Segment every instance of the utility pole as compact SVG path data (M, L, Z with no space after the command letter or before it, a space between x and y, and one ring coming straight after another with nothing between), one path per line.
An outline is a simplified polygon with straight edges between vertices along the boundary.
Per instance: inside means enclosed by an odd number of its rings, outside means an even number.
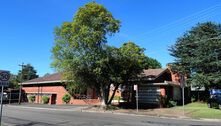
M21 83L20 81L19 94L19 99L18 104L21 104L21 99L22 89L23 75L23 69L25 65L24 64L23 62L21 65L18 66L21 66L21 75L20 79Z

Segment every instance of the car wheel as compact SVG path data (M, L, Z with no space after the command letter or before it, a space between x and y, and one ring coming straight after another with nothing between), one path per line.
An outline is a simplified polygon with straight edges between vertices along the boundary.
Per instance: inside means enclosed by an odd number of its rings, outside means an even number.
M212 108L212 107L211 103L206 104L208 105L208 108Z

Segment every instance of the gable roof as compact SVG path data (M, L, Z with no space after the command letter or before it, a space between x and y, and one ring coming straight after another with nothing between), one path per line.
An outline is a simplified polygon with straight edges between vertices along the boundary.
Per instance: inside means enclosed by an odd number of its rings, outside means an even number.
M37 78L30 80L20 83L18 83L24 85L33 84L38 84L53 83L57 83L64 82L65 80L62 81L62 73L56 73L42 77Z
M148 79L146 80L154 80L160 76L164 73L168 71L167 67L166 69L158 68L160 69L147 69L143 70L142 74L141 72L141 77L146 78Z
M66 80L63 80L62 77L62 73L55 73L50 75L42 77L40 77L35 79L29 80L18 84L26 85L35 84L42 84L53 83L57 83L66 82ZM144 78L148 80L154 80L160 76L165 72L169 70L167 68L165 69L159 68L161 69L149 69L143 70L143 71L140 76L140 77Z

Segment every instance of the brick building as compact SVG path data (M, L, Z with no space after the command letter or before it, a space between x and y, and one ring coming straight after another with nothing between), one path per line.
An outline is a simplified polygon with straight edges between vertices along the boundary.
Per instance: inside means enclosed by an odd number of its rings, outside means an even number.
M22 83L22 89L26 94L27 97L31 96L35 96L35 100L34 103L42 103L42 96L48 96L49 98L49 104L64 104L62 100L62 98L65 94L69 94L65 87L66 87L66 80L63 80L62 78L62 74L60 73L56 73L47 76L34 79L27 81ZM96 95L95 90L90 88L88 88L84 94L76 94L76 95L71 97L70 105L71 104L76 104L80 105L91 104L99 104L100 102L100 101Z
M117 91L115 95L117 97L121 97L126 101L132 102L135 97L133 87L133 85L138 84L139 99L139 103L143 104L159 104L159 96L167 97L168 98L172 100L178 101L181 100L181 90L179 80L179 75L175 73L174 75L171 70L167 68L165 69L148 69L143 71L140 76L140 80L138 81L132 81L134 82L130 85L126 86L121 86ZM26 94L27 97L31 96L35 96L35 103L42 103L41 97L46 95L50 98L49 103L50 104L63 104L62 99L63 96L69 92L66 89L66 83L67 81L62 79L62 74L60 73L56 73L47 76L38 78L24 82L22 84L22 89ZM83 94L79 94L77 91L72 97L70 103L71 104L85 105L86 104L100 104L100 101L97 96L96 93L95 89L89 88ZM111 89L109 93L112 93Z

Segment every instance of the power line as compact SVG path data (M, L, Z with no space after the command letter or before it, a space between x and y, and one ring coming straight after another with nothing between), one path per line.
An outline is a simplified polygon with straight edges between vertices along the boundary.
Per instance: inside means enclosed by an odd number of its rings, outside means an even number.
M221 41L221 37L219 37L221 35L218 35L218 37L216 37L206 39L198 41L194 41L193 43L188 43L184 45L180 45L180 46L191 45L196 44L201 42L205 42L211 40L219 40L220 39ZM156 51L150 52L145 52L150 54L154 53L163 52L160 50ZM165 49L164 51L166 51Z
M181 24L188 23L192 21L194 19L192 18L197 18L198 20L202 18L210 17L212 12L219 8L221 4L217 4L219 5L215 5L208 8L195 13L183 18L177 20L167 24L151 30L145 33L140 34L135 36L135 38L139 36L142 36L147 35L151 33L161 31L165 29L172 29L169 27L174 27L175 25L180 23ZM201 17L196 17L199 16ZM206 16L207 15L209 16Z

